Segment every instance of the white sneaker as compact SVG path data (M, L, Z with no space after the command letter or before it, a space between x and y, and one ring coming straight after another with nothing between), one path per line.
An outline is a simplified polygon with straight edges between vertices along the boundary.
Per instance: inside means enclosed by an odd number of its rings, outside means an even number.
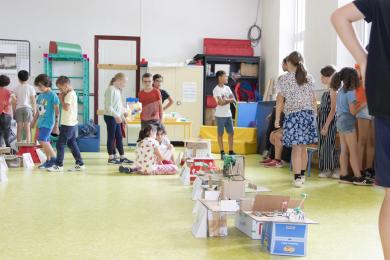
M64 171L63 167L55 165L53 165L53 166L47 169L47 171L52 172L62 172Z
M337 171L333 172L333 174L331 176L332 179L339 179L340 177L339 173L340 172Z
M325 171L320 173L319 173L318 177L323 178L330 178L332 174L330 171Z
M86 170L85 169L85 165L79 165L77 164L71 168L68 169L69 172L73 172Z
M298 178L294 180L293 183L296 188L300 188L304 186L302 185L305 183L303 183L301 178Z
M301 178L300 176L302 183L303 184L305 184L306 178L306 176L302 176L301 174Z

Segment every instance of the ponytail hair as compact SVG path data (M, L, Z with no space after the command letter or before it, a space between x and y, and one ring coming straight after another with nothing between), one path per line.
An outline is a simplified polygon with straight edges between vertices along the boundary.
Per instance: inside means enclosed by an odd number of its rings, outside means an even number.
M357 71L353 68L347 67L345 68L344 68L340 71L335 73L331 81L331 89L335 90L336 91L340 89L342 82L344 86L344 92L348 92L349 91L354 90L358 87L360 82L359 77Z
M297 82L299 86L301 86L307 83L308 83L308 73L304 65L304 61L303 57L299 52L295 51L294 51L287 57L287 61L297 68L297 70L295 76Z
M137 143L143 140L148 137L150 137L152 132L156 132L157 130L155 126L150 125L146 125L143 129L141 129L139 133L139 137L137 141Z
M121 80L126 79L127 76L123 73L117 73L111 80L109 85L111 86L112 85L118 80Z

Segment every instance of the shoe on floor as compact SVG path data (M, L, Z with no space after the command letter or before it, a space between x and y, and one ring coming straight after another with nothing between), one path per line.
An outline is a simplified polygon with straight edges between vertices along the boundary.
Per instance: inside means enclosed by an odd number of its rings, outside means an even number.
M340 176L338 171L334 171L330 177L330 178L335 179L340 179Z
M108 164L118 165L121 164L120 161L119 161L115 159L108 159Z
M263 160L259 162L262 164L267 164L272 162L274 160L270 158L265 158L267 159L263 159Z
M344 176L340 176L339 183L349 184L353 184L354 180L354 176L352 175L348 175Z
M51 167L47 169L47 171L52 172L63 172L64 170L64 168L62 166L54 165L52 166Z
M37 167L39 168L37 169L46 169L51 167L48 167L49 163L49 162L50 161L47 161L45 162Z
M229 155L238 155L233 151L229 151Z
M353 181L353 184L359 186L371 186L373 185L373 181L369 179L362 176L363 177L355 177Z
M293 183L294 187L299 188L303 187L303 183L304 184L301 178L298 178L294 180Z
M136 169L133 169L129 167L125 167L121 165L120 167L119 165L119 172L122 173L126 173L128 174L133 173L137 171Z
M303 184L305 184L306 178L306 176L302 175L300 177Z
M133 161L126 158L122 158L119 160L121 164L133 164L134 162Z
M225 152L221 152L220 154L221 156L221 160L224 160L225 154Z
M329 171L324 171L320 173L319 173L318 177L321 178L330 178L332 175L333 174Z
M264 167L269 168L281 168L283 167L283 163L282 161L272 160L270 163L264 164Z
M375 171L372 169L369 168L367 169L362 172L362 176L366 178L371 180L375 180Z
M68 169L69 172L73 172L86 170L85 169L85 165L79 165L77 164L71 168Z

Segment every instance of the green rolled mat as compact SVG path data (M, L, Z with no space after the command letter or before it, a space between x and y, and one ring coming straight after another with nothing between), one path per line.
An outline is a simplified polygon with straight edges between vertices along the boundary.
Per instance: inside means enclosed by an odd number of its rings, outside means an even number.
M59 42L54 41L50 41L49 46L49 53L52 54L74 55L80 55L82 54L82 50L80 45L76 44Z

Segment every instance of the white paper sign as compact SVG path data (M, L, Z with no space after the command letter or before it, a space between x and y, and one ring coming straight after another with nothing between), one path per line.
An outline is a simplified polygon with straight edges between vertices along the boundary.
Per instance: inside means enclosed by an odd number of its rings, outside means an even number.
M220 196L220 191L207 191L206 189L205 194L205 200L208 201L218 201Z
M196 102L197 98L197 84L194 82L185 82L182 87L183 91L183 102L194 103Z
M43 151L42 153L42 150L38 148L37 150L36 148L36 152L39 158L40 162L41 163L45 163L47 159L47 157Z
M201 205L200 204L198 208L196 220L192 227L192 234L197 238L206 238L207 236L207 210L205 206Z
M17 70L17 60L16 56L17 50L17 46L13 44L14 45L9 44L11 45L4 45L0 47L0 73L3 74L16 74Z
M186 166L183 169L181 179L184 185L190 185L190 168Z
M4 157L2 155L0 158L0 165L1 169L6 171L8 170L8 166Z
M24 168L29 169L33 169L35 165L34 164L33 160L30 153L25 153L21 156L23 156L23 162Z

